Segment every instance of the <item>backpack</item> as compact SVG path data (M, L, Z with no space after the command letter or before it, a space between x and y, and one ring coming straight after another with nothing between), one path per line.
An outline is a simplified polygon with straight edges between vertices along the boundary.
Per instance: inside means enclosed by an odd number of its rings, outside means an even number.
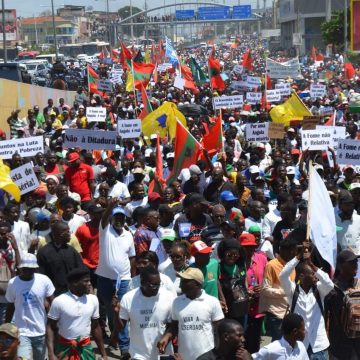
M0 259L0 294L5 294L8 286L9 280L11 279L12 275L11 271L8 265L6 260L1 256Z
M341 314L341 323L343 327L344 332L348 338L359 338L360 336L360 281L358 281L355 287L344 292L344 297L343 306Z
M317 303L320 309L322 316L324 316L324 309L319 292L316 285L315 284L312 288L313 293L315 297ZM294 291L290 313L293 313L295 309L296 304L300 293L299 284L297 284Z

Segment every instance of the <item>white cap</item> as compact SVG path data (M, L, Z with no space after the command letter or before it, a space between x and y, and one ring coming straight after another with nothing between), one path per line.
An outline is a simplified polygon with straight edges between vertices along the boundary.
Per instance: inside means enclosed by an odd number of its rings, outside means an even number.
M166 155L166 159L172 158L176 157L175 156L174 152L170 152Z
M291 166L286 167L286 170L287 174L291 175L295 175L295 167Z
M251 175L252 174L259 173L260 171L258 166L254 165L253 165L249 167L249 171Z
M37 268L39 267L37 261L37 259L35 255L30 253L23 253L21 256L21 260L19 265L18 268Z
M352 183L349 187L349 191L351 191L356 189L360 189L360 183Z
M151 134L150 136L150 140L157 139L157 135L155 134Z

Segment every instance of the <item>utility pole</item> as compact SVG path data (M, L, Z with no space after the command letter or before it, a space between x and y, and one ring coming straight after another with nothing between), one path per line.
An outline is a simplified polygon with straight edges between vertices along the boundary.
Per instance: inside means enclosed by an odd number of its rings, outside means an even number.
M131 44L133 44L134 36L133 17L131 20ZM132 16L133 15L132 0L130 0L130 16Z
M3 43L4 59L4 63L7 63L7 55L6 38L6 33L5 24L6 26L5 19L5 5L4 0L2 0L2 25L3 39Z
M52 16L53 29L54 43L55 48L56 60L58 59L58 52L57 39L56 30L55 21L54 4L53 0L51 0Z
M348 20L347 16L348 12L348 0L344 0L344 49L345 55L347 54L348 50L348 43L347 39L348 35Z

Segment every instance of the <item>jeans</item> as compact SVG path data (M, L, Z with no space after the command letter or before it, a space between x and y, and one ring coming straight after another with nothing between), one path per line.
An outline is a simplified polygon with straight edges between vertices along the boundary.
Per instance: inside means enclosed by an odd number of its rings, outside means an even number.
M109 279L98 275L97 284L97 294L100 300L104 303L108 319L109 327L111 331L113 330L114 318L114 312L112 306L112 298L115 294L116 290L116 280ZM130 341L127 325L119 334L118 341L119 339L119 346L122 353L128 352ZM122 280L116 295L117 295L119 302L128 290L129 280Z
M43 360L45 359L46 346L45 341L45 335L31 337L20 335L20 344L18 348L18 356L24 359Z
M282 322L282 319L277 318L276 316L271 313L266 313L266 324L267 330L269 334L272 338L271 342L278 340L280 340L282 336L281 326Z
M0 325L4 323L5 323L6 311L8 303L0 303Z
M308 352L309 360L328 360L328 351L326 350L321 351L314 353L313 352L311 346L309 345L307 352Z

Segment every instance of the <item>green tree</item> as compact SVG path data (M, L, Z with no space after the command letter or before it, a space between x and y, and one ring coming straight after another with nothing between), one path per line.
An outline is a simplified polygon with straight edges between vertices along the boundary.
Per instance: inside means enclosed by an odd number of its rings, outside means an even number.
M131 11L130 6L124 6L118 10L118 13L121 19L124 19L131 16ZM144 26L142 25L136 25L138 26L134 26L134 36L138 37L142 35L143 35L144 30ZM131 26L129 25L123 25L122 28L123 33L128 34L126 35L131 35ZM137 16L133 19L133 22L145 22L145 17L141 15ZM134 15L141 12L143 10L132 5L132 14ZM129 23L130 25L130 20Z
M340 10L332 13L332 17L330 21L321 24L321 32L323 40L325 44L331 44L335 45L337 49L342 50L344 47L344 11ZM350 26L348 28L348 39L349 41Z

